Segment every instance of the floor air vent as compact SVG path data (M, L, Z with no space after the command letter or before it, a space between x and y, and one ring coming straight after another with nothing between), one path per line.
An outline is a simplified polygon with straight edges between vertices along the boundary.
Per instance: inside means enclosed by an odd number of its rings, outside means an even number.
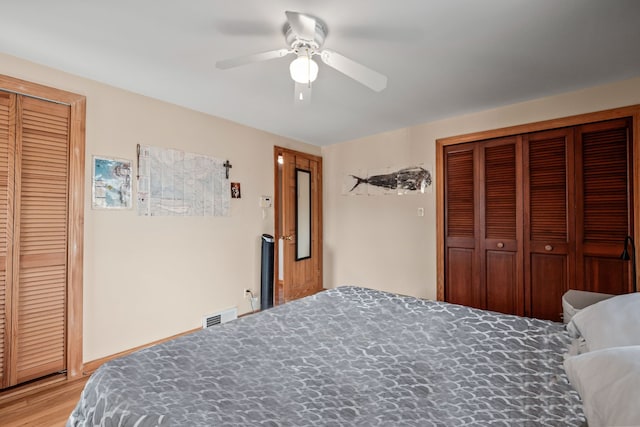
M202 325L204 329L205 328L228 322L237 318L237 308L232 308L227 310L219 312L209 315L203 317Z

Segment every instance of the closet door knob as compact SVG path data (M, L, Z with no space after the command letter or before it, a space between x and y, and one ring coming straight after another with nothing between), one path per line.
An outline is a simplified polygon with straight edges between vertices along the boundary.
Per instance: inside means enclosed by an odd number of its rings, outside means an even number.
M504 247L504 243L503 242L499 242L498 244L497 242L497 246L498 248L502 248Z
M544 248L545 250L546 251L551 251L553 250L553 246L547 244L547 246L546 244Z

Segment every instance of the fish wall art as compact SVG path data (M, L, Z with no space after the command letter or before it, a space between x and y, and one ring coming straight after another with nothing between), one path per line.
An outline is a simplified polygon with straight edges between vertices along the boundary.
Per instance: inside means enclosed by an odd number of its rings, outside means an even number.
M371 195L382 194L397 194L420 193L431 192L432 178L432 173L420 165L395 170L391 172L383 173L377 173L373 172L364 176L360 176L364 174L352 174L348 175L344 188L344 194L367 194Z

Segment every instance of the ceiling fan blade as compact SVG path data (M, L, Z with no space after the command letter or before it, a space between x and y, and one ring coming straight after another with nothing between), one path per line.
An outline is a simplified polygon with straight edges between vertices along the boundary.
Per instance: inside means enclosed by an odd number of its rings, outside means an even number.
M287 20L292 29L297 35L301 39L308 41L314 41L316 34L316 19L311 16L296 12L286 11Z
M324 49L321 53L321 60L327 65L335 69L375 91L379 92L386 88L387 84L387 77L356 62L336 52Z
M215 66L220 69L227 69L236 67L244 65L251 63L263 61L280 58L285 56L292 51L288 49L280 49L239 57L225 60L217 61Z
M295 82L294 101L295 106L310 105L311 95L311 85L308 83L301 83Z

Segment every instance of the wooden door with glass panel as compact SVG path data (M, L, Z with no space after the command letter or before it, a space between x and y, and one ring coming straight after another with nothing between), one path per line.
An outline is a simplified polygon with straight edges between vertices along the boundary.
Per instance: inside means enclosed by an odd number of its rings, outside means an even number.
M274 303L278 304L316 293L322 289L322 158L320 157L275 146L276 168L276 233L277 237L275 250L276 266L274 297Z

